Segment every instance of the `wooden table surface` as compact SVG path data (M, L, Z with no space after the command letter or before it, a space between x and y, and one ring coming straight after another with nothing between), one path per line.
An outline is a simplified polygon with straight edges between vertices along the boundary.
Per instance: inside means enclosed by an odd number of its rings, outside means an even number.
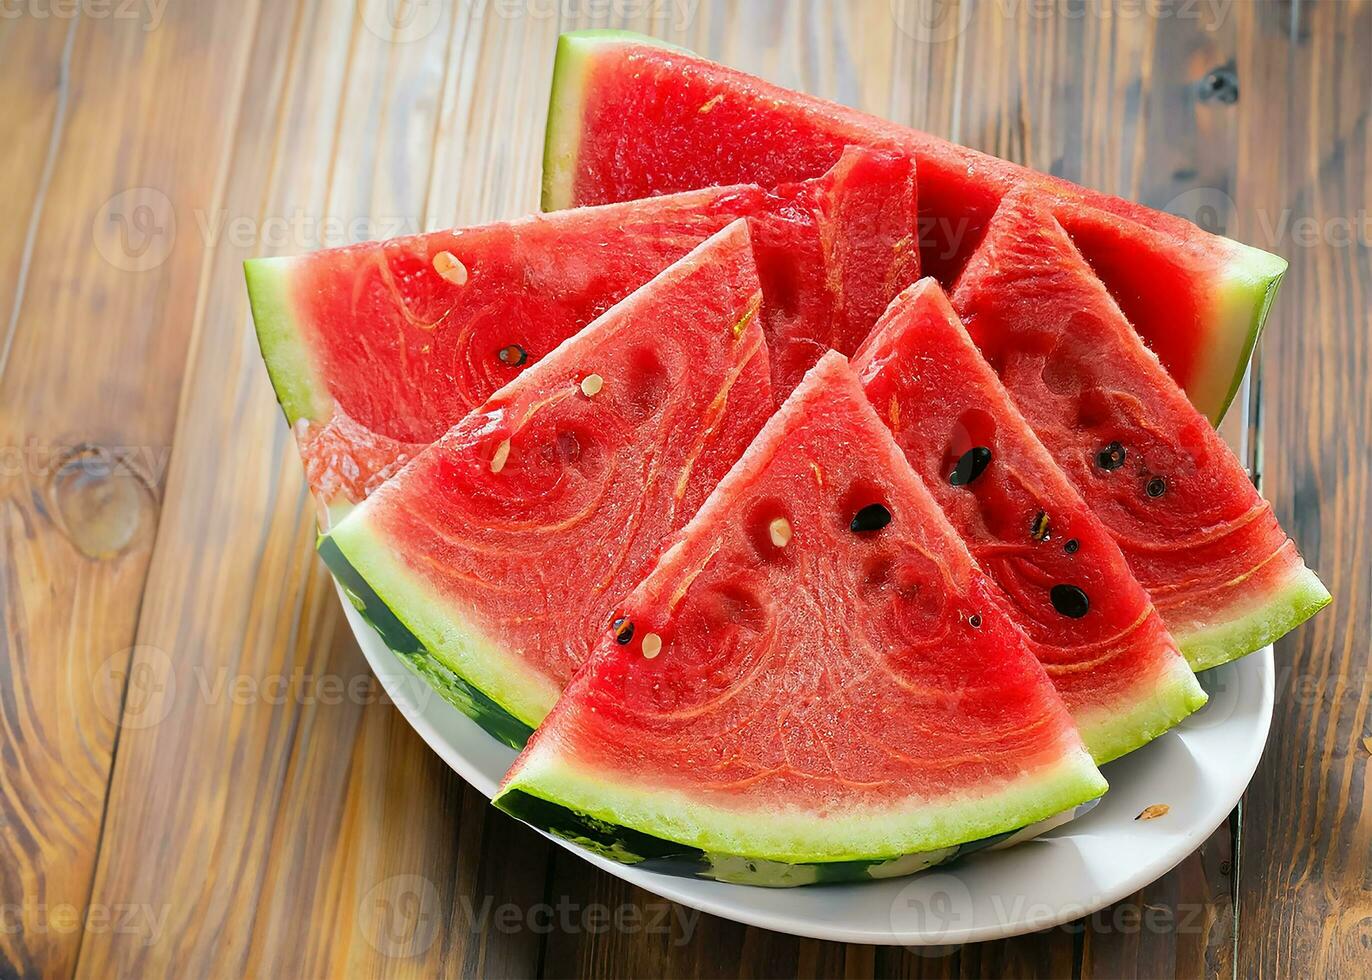
M0 8L0 548L0 976L412 975L609 976L1296 976L1364 978L1372 974L1372 723L1366 674L1372 631L1372 394L1372 257L1372 2L1256 0L986 0L960 3L643 0L12 0ZM595 870L494 811L423 745L371 679L312 546L314 513L252 335L240 266L246 257L516 215L535 208L546 93L559 30L620 25L668 37L737 66L1152 205L1175 209L1291 260L1259 359L1264 491L1336 597L1333 607L1277 645L1277 713L1261 768L1231 820L1174 871L1117 906L1070 926L1005 942L922 951L801 941L673 907Z

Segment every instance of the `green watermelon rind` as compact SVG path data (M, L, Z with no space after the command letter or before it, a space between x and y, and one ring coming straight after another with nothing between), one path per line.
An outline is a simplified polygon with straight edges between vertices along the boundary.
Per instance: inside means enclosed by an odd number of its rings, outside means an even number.
M605 858L653 872L764 887L793 887L815 884L833 884L901 877L944 864L966 855L1007 843L1011 837L1031 839L1072 819L1091 808L1085 804L1027 827L944 848L890 858L800 863L774 861L688 847L582 814L517 789L500 798L496 805L514 817Z
M441 632L424 626L424 586L390 557L389 546L377 539L356 510L350 519L319 539L318 551L358 611L392 651L446 700L502 743L517 749L522 748L557 696L547 681L522 675L518 663L497 650L474 629L464 627L455 616L444 616L446 626ZM542 699L533 693L542 689Z
M1218 347L1211 350L1197 373L1204 381L1193 380L1186 392L1199 406L1209 401L1205 393L1225 391L1213 409L1200 408L1215 426L1222 421L1238 392L1288 266L1287 261L1278 256L1230 239L1223 239L1234 248L1227 281L1217 292L1215 318L1223 324L1214 336L1242 339L1228 348Z
M1170 730L1208 702L1208 696L1184 659L1173 656L1165 666L1162 675L1139 682L1112 704L1099 706L1090 710L1075 709L1074 718L1086 746L1098 765L1103 765L1138 749Z
M326 419L332 407L332 399L302 333L291 298L291 275L296 259L282 257L250 259L243 264L253 319L261 353L277 398L290 426L302 419L317 421Z
M898 876L956 856L973 844L982 847L1096 800L1109 787L1084 750L1068 754L1048 771L1022 776L1018 783L990 793L937 803L924 802L888 812L859 811L825 816L770 808L764 812L735 811L699 802L660 786L640 788L574 768L540 753L535 745L492 801L496 806L533 825L612 859L664 871L758 884L773 884L780 867L791 871L790 884Z
M1215 234L1213 240L1229 244L1233 256L1223 283L1214 283L1212 313L1216 325L1207 334L1223 341L1204 351L1207 363L1197 372L1203 380L1193 379L1186 387L1188 396L1215 425L1221 421L1237 393L1287 267L1287 262L1276 255ZM587 72L596 51L615 44L646 45L694 53L652 37L627 31L593 30L564 33L558 38L545 134L542 186L542 210L558 211L573 205L573 184L581 136L581 120Z
M1255 600L1254 606L1248 612L1234 616L1217 626L1174 636L1182 653L1196 672L1207 670L1235 660L1266 647L1308 620L1332 601L1331 595L1313 571L1302 565L1285 586L1275 593Z
M579 141L579 130L587 57L598 44L621 42L645 44L689 53L687 49L658 39L628 31L594 29L562 33L557 41L544 144L541 207L546 213L571 207L572 177Z

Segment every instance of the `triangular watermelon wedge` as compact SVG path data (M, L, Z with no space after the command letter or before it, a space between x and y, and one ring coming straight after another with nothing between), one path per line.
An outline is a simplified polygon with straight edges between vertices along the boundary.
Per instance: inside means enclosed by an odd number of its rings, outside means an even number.
M512 381L423 452L320 540L320 552L366 617L389 645L455 704L502 740L517 747L541 720L609 623L612 609L649 569L665 538L683 526L749 443L775 405L768 379L767 350L757 316L762 298L746 222L739 220L707 240Z
M1083 187L811 95L792 91L642 35L610 30L565 33L558 42L545 147L543 206L548 209L613 202L721 183L794 181L824 172L848 144L893 148L915 155L917 163L920 249L923 272L951 285L976 246L1000 199L1019 189L1062 222L1141 334L1201 412L1218 421L1233 398L1287 265L1281 258L1203 230L1184 219Z
M996 583L1077 724L1096 762L1101 765L1154 739L1206 702L1205 694L1111 536L1054 463L966 333L938 283L926 278L896 299L852 362L866 393L915 470L989 577ZM1086 609L1070 605L1078 593L1091 597Z
M738 218L748 218L765 295L762 326L773 358L773 379L782 398L827 348L852 353L891 298L918 276L918 253L914 245L914 166L906 155L853 148L816 179L770 189L744 184L321 251L302 256L250 260L245 267L260 346L282 407L297 436L309 484L324 511L322 524L338 518L498 389L604 311L711 235Z
M964 846L1036 823L1099 796L1106 788L1052 686L985 578L870 406L845 359L833 352L818 363L623 606L594 653L509 773L494 803L517 816L611 856L658 870L775 885L901 875L953 856Z
M982 243L959 280L951 299L976 345L1001 378L1020 412L1113 536L1194 670L1204 670L1260 649L1303 622L1329 602L1329 594L1301 557L1233 454L1146 348L1061 225L1025 196L1014 195L1002 203Z

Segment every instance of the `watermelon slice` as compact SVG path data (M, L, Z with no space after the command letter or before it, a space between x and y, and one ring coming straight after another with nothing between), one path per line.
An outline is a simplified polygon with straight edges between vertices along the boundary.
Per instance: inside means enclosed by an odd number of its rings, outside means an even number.
M1207 669L1261 648L1300 624L1329 602L1329 594L1308 568L1233 454L1148 351L1061 226L1026 194L1007 197L957 284L952 300L972 337L1039 438L1113 536L1194 670Z
M757 316L762 297L746 223L740 219L706 241L520 375L419 455L320 540L320 553L388 644L456 705L505 742L519 746L542 718L610 621L610 611L647 572L665 537L683 526L746 447L776 405L769 384L766 346Z
M955 854L965 844L1013 831L1097 797L1106 788L1059 698L1006 611L866 400L845 358L834 352L820 361L618 612L615 628L602 628L600 645L511 770L494 802L519 817L617 858L660 870L769 884L904 874Z
M285 415L295 429L311 489L334 521L517 374L696 245L737 218L748 217L765 296L762 325L773 356L773 381L784 394L829 346L851 354L892 297L918 276L912 164L906 155L854 148L819 178L770 190L748 185L717 188L625 204L328 250L298 257L252 260L245 268L261 347Z
M1205 703L1206 696L1112 538L1053 462L965 332L937 282L926 278L895 300L853 362L867 394L911 464L986 573L999 586L1013 615L1073 716L1097 764L1107 762L1150 741ZM1088 609L1071 606L1078 593L1093 597Z
M1286 265L1281 258L1203 231L1185 220L1078 186L821 99L793 92L641 36L615 32L583 32L564 35L559 41L549 115L544 166L544 209L618 201L719 183L750 181L769 184L822 174L848 143L898 148L916 154L923 271L949 285L972 253L1001 197L1019 187L1059 219L1140 332L1200 411L1218 421L1234 396Z

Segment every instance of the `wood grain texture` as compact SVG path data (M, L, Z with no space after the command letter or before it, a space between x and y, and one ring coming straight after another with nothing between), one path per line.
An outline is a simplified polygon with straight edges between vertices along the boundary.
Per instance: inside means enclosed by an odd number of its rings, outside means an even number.
M1306 3L1281 7L1261 5L1241 21L1240 69L1250 153L1244 157L1243 187L1256 208L1243 216L1236 233L1286 256L1292 264L1262 350L1262 406L1267 419L1263 485L1281 518L1336 597L1333 607L1279 644L1276 710L1265 757L1247 794L1238 893L1240 931L1236 972L1243 977L1282 977L1298 962L1309 975L1334 978L1366 977L1372 968L1372 754L1364 740L1372 733L1368 673L1372 660L1372 556L1365 530L1372 525L1372 318L1372 59L1372 4Z
M248 325L241 261L264 250L296 251L320 245L309 237L332 225L360 236L397 233L426 210L426 199L498 174L527 189L517 208L530 207L536 164L498 166L475 153L449 172L432 169L433 133L495 103L484 87L493 73L476 62L451 58L451 36L483 25L443 22L409 44L394 44L374 29L386 21L347 3L262 6L258 12L223 211L259 231L245 241L223 240L210 249L168 495L139 629L140 650L166 652L138 661L172 697L163 720L122 745L110 789L110 815L92 902L130 896L166 912L164 934L152 944L135 935L88 936L79 967L83 976L235 973L312 976L351 974L531 974L537 966L538 943L479 925L484 905L526 908L542 897L546 848L540 839L492 810L427 750L381 696L346 628L327 574L312 552L314 512L302 488L295 448L279 416ZM272 222L298 217L300 240L270 241Z
M0 356L0 541L0 904L24 911L0 922L0 976L237 975L1107 977L1365 976L1372 957L1369 662L1372 598L1365 528L1372 520L1369 101L1372 4L1366 1L1153 4L763 0L666 3L326 0L279 3L171 0L159 20L0 18L0 70L13 106L0 116L0 163L10 178L0 214L0 293L6 318ZM1267 755L1241 810L1178 868L1120 904L1065 927L1005 942L946 949L869 948L796 939L695 913L623 884L494 811L420 742L369 674L313 549L313 512L251 333L240 267L243 258L519 214L534 209L552 47L559 29L618 26L666 37L737 66L1157 207L1169 207L1292 260L1263 351L1264 488L1337 598L1333 608L1279 645L1278 707Z
M0 21L7 107L3 127L7 179L0 280L7 303L0 359L0 444L6 457L0 492L0 741L0 888L7 918L0 934L0 973L70 975L82 938L108 783L172 434L201 257L193 236L174 234L172 219L211 199L228 133L221 121L218 79L231 78L240 59L233 16L223 9L194 11L172 6L156 31L135 20L9 16Z

